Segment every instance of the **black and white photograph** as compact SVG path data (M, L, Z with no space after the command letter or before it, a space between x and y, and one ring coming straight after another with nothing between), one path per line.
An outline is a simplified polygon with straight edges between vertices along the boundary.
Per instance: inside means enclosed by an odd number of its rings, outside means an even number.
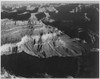
M1 45L0 49L1 53L0 52L1 58L1 79L9 78L10 79L14 79L41 78L66 78L70 79L79 78L99 78L99 1L82 1L78 2L78 1L74 2L74 1L43 1L23 1L19 1L15 0L17 1L1 1Z

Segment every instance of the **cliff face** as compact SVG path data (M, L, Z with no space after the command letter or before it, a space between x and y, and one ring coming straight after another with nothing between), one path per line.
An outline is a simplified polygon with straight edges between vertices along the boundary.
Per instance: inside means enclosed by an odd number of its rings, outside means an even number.
M9 41L5 40L8 42L8 44L4 44L3 43L1 51L2 53L2 68L3 68L7 71L3 71L6 72L11 76L11 74L14 74L15 76L28 77L26 78L34 77L65 77L70 76L68 75L75 76L77 73L78 67L78 63L77 56L81 56L85 51L84 47L80 46L83 45L76 39L71 39L70 37L59 30L58 29L48 25L45 25L42 21L38 21L36 18L35 20L31 18L29 24L26 24L29 26L21 26L23 27L19 30L20 25L19 27L8 30L4 30L7 32L13 34L15 37L14 41L17 37L18 38L21 40L10 44L9 43L12 42L10 39ZM29 34L23 29L29 30L30 32ZM8 33L1 32L5 34L3 35L4 37ZM46 76L45 76L45 72L48 75ZM13 32L15 32L15 29L16 31L15 35ZM20 36L20 38L15 36ZM63 64L62 65L62 66L59 65ZM71 66L75 65L74 66L74 67ZM19 35L21 34L22 36ZM8 35L10 36L12 35ZM9 38L11 37L7 37ZM66 63L66 67L65 65ZM66 58L63 58L64 57ZM74 58L75 57L77 58ZM77 63L74 63L75 62Z

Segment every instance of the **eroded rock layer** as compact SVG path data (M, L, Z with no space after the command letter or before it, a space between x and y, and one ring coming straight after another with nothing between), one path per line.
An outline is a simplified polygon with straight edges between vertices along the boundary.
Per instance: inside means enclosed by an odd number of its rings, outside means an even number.
M81 43L80 44L78 39L71 39L70 37L59 30L58 29L51 26L48 26L44 24L41 21L39 22L31 28L31 32L33 32L29 35L26 35L22 37L21 41L14 44L9 45L9 44L7 45L3 45L2 48L2 52L1 50L2 54L9 54L15 53L13 52L19 53L23 51L24 51L28 54L35 56L42 57L42 58L46 58L54 56L60 56L64 57L69 56L78 56L83 55L81 54L85 52L85 49L81 46L83 46ZM4 52L6 51L3 51L3 50L5 47L5 46L7 46L6 48L9 49L7 50L6 50L7 53ZM9 50L10 50L11 51L7 51Z

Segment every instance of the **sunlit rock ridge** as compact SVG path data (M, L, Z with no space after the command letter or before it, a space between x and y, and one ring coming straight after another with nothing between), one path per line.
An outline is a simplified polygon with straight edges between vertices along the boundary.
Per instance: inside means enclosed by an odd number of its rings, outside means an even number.
M59 30L58 29L48 25L48 26L43 23L41 22L43 21L35 21L33 22L34 21L30 22L33 23L31 22L35 23L35 24L33 27L32 24L31 25L31 32L33 32L29 35L27 35L27 34L20 39L22 40L14 44L10 44L2 45L1 50L2 54L6 54L7 55L15 53L22 53L20 52L24 51L28 54L39 57L46 58L54 56L63 56L61 57L72 56L70 57L74 56L78 56L83 55L81 54L86 51L85 50L82 46L83 46L80 42L79 44L79 39L71 39L70 37Z

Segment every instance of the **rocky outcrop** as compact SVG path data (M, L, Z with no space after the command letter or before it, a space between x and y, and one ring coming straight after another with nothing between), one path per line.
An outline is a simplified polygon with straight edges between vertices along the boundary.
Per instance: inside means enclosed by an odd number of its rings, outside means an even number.
M35 56L46 58L54 56L60 56L64 57L69 56L73 57L74 56L78 56L83 55L81 54L85 52L84 46L83 48L82 45L77 41L79 40L73 39L72 39L68 36L57 29L49 26L44 26L38 27L40 26L36 27L34 25L33 29L34 27L33 32L33 34L29 36L30 35L27 35L23 37L22 38L20 42L16 43L16 45L17 47L12 48L12 50L13 48L12 53L15 52L19 53L23 51L24 51L29 54ZM8 48L10 46L9 44Z

